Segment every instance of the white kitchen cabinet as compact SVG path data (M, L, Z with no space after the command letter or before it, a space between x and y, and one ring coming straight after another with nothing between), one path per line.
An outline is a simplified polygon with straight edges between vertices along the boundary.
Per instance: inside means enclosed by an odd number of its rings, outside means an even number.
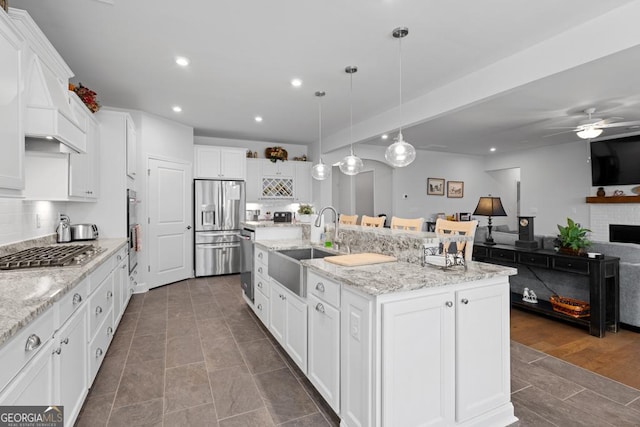
M113 272L114 278L113 316L113 324L117 327L126 308L130 296L129 285L130 287L130 282L128 274L128 260L125 248L116 255L116 260L118 263Z
M270 299L264 294L258 290L254 290L254 311L263 324L268 327L269 323Z
M312 201L312 189L311 187L312 183L311 168L312 166L311 162L294 162L295 168L294 197L295 202L308 203Z
M245 186L246 198L247 203L260 201L262 192L262 174L261 167L264 160L247 158L246 161L246 182Z
M329 304L326 300L322 300L313 294L308 294L309 315L308 336L308 378L334 411L339 414L340 378L340 313L339 309Z
M2 82L2 95L0 99L0 139L2 143L2 156L0 156L0 194L10 194L24 188L24 146L23 113L21 102L22 96L21 87L22 71L21 54L24 48L24 40L12 24L7 14L0 12L0 64L0 82Z
M54 400L53 365L52 353L53 341L47 336L47 341L43 343L41 347L37 353L22 370L18 375L0 395L0 405L10 406L35 405L50 405Z
M262 175L265 176L287 177L292 178L295 176L295 167L293 166L293 162L283 161L279 161L273 162L270 160L262 160Z
M289 291L272 278L270 285L270 293L269 328L272 333L289 355L303 372L307 373L307 307L306 302Z
M194 152L195 178L226 179L246 180L246 150L237 148L194 145Z
M125 115L126 125L125 133L126 141L126 170L127 176L132 179L136 179L137 169L137 138L135 126L134 122L130 115Z
M78 112L77 116L84 113L83 122L86 132L86 153L73 153L69 154L69 196L75 200L80 200L95 201L99 195L100 139L99 124L94 118L89 115L93 114L83 105L73 110Z
M73 425L73 421L77 418L88 391L87 326L86 318L88 305L82 302L81 305L54 336L52 353L54 382L55 386L53 402L64 406L66 425Z

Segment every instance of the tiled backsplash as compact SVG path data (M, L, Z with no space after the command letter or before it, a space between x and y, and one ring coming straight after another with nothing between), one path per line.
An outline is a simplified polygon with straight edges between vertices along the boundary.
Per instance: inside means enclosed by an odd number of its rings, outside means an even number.
M598 242L609 242L609 224L634 225L640 225L640 204L632 204L590 204L590 228L592 232L590 236L591 240Z
M10 199L0 198L0 245L4 245L36 237L48 235L54 233L58 222L58 212L64 213L66 209L66 202L28 201L16 199Z

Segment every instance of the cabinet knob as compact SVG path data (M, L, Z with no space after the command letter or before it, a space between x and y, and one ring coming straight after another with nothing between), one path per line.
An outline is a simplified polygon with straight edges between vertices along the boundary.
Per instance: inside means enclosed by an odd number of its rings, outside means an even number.
M56 348L58 349L53 350L52 354L56 354L57 355L61 354L61 347Z
M315 288L320 292L325 292L325 288L322 282L318 282Z
M76 293L75 293L73 297L73 301L72 302L74 306L82 302L82 296L80 294Z
M263 270L262 267L259 267L258 270L259 273L262 273Z
M258 258L262 259L263 257L263 253L259 253L258 256Z
M111 336L113 332L113 328L112 327L108 327L107 330L107 336Z
M65 339L61 341L61 344L68 344L69 342L69 337L65 338Z
M112 291L108 291L107 294L107 300L111 299L113 295Z
M35 334L31 334L28 338L25 345L25 351L31 351L35 349L41 345L41 341L40 337Z
M258 310L262 311L262 304L258 304L257 307Z
M453 307L453 303L452 301L448 301L444 304L448 307Z
M122 260L122 256L121 255L117 255L117 261L121 261Z
M95 314L98 315L102 313L103 309L99 306L98 306L95 311Z
M263 287L263 286L262 282L259 282L257 286L262 289Z
M461 298L461 303L466 305L467 303L468 305L469 301L467 298L463 298L462 300Z
M317 311L323 314L325 313L325 309L322 303L317 303L316 308L315 306L316 311Z
M99 347L96 351L96 358L98 358L102 356L103 354L103 350L100 348Z

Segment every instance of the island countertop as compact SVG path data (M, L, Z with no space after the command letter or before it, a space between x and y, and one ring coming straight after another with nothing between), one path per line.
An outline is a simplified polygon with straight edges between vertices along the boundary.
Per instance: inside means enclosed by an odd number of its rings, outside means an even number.
M241 222L241 226L246 229L249 229L255 231L256 228L275 227L301 227L304 223L279 222L275 222L272 220L263 220L259 221L245 221ZM306 225L310 225L307 222Z
M18 270L0 271L0 346L22 328L50 307L78 284L106 260L127 244L127 238L113 238L109 239L100 239L92 243L105 249L87 264L80 266L32 268Z

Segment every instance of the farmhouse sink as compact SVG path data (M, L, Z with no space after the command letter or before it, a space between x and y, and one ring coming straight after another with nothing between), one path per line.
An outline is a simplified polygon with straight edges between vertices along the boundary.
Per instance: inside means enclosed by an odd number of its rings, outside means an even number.
M270 253L268 260L269 275L278 282L297 295L301 297L306 297L306 285L304 269L300 262L301 260L322 258L336 254L315 248L305 248L303 249L293 249L274 251Z

